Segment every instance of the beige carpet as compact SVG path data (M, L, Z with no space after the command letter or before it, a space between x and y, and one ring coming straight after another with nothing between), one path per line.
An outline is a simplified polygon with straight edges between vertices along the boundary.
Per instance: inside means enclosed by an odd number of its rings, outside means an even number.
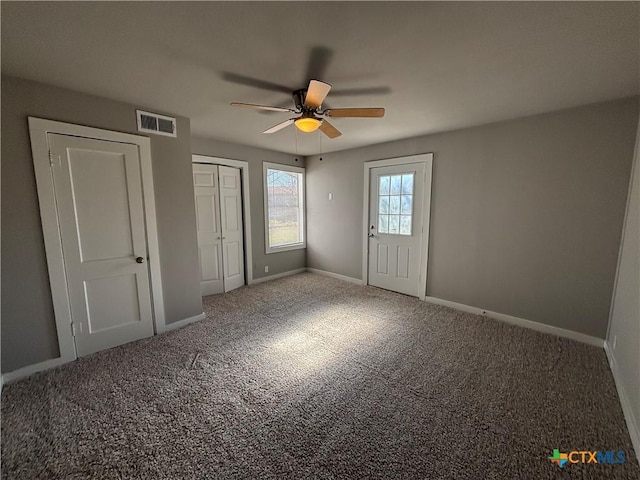
M137 478L150 479L224 479L245 478L294 479L406 478L415 479L640 479L640 468L635 457L603 350L422 302L405 296L311 274L302 274L205 298L206 320L174 332L105 351L6 387L2 394L2 478L32 479ZM621 465L567 464L561 469L547 459L554 450L625 450L628 462Z

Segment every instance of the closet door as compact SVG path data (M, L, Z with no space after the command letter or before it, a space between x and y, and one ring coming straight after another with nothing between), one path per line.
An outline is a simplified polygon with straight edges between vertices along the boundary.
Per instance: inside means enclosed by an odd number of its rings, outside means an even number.
M197 224L197 234L201 277L201 288L202 296L216 294L224 292L222 238L219 198L218 166L193 163L193 179L195 198L195 204Z
M219 173L219 185L221 214L223 263L224 291L228 292L245 284L244 269L244 252L241 181L240 169L220 165L218 169Z

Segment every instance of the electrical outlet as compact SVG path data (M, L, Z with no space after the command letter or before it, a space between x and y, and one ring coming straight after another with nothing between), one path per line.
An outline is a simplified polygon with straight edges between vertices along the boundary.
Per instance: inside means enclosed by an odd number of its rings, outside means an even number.
M269 272L269 267L267 266L264 267L264 272L267 273Z

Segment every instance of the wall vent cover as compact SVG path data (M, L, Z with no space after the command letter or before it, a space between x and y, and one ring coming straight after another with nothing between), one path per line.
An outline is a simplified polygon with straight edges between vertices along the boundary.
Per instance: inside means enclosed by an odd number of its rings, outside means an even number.
M138 131L142 132L168 136L177 137L176 119L175 118L162 115L139 110L136 110L137 118Z

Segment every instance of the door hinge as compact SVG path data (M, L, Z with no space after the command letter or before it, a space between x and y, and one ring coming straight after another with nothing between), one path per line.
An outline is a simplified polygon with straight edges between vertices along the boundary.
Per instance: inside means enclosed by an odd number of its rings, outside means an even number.
M82 323L72 322L71 325L72 334L74 337L81 333L82 333Z
M50 166L53 167L54 165L54 155L52 151L50 149L48 152ZM61 159L60 155L56 155L58 166L61 166Z

